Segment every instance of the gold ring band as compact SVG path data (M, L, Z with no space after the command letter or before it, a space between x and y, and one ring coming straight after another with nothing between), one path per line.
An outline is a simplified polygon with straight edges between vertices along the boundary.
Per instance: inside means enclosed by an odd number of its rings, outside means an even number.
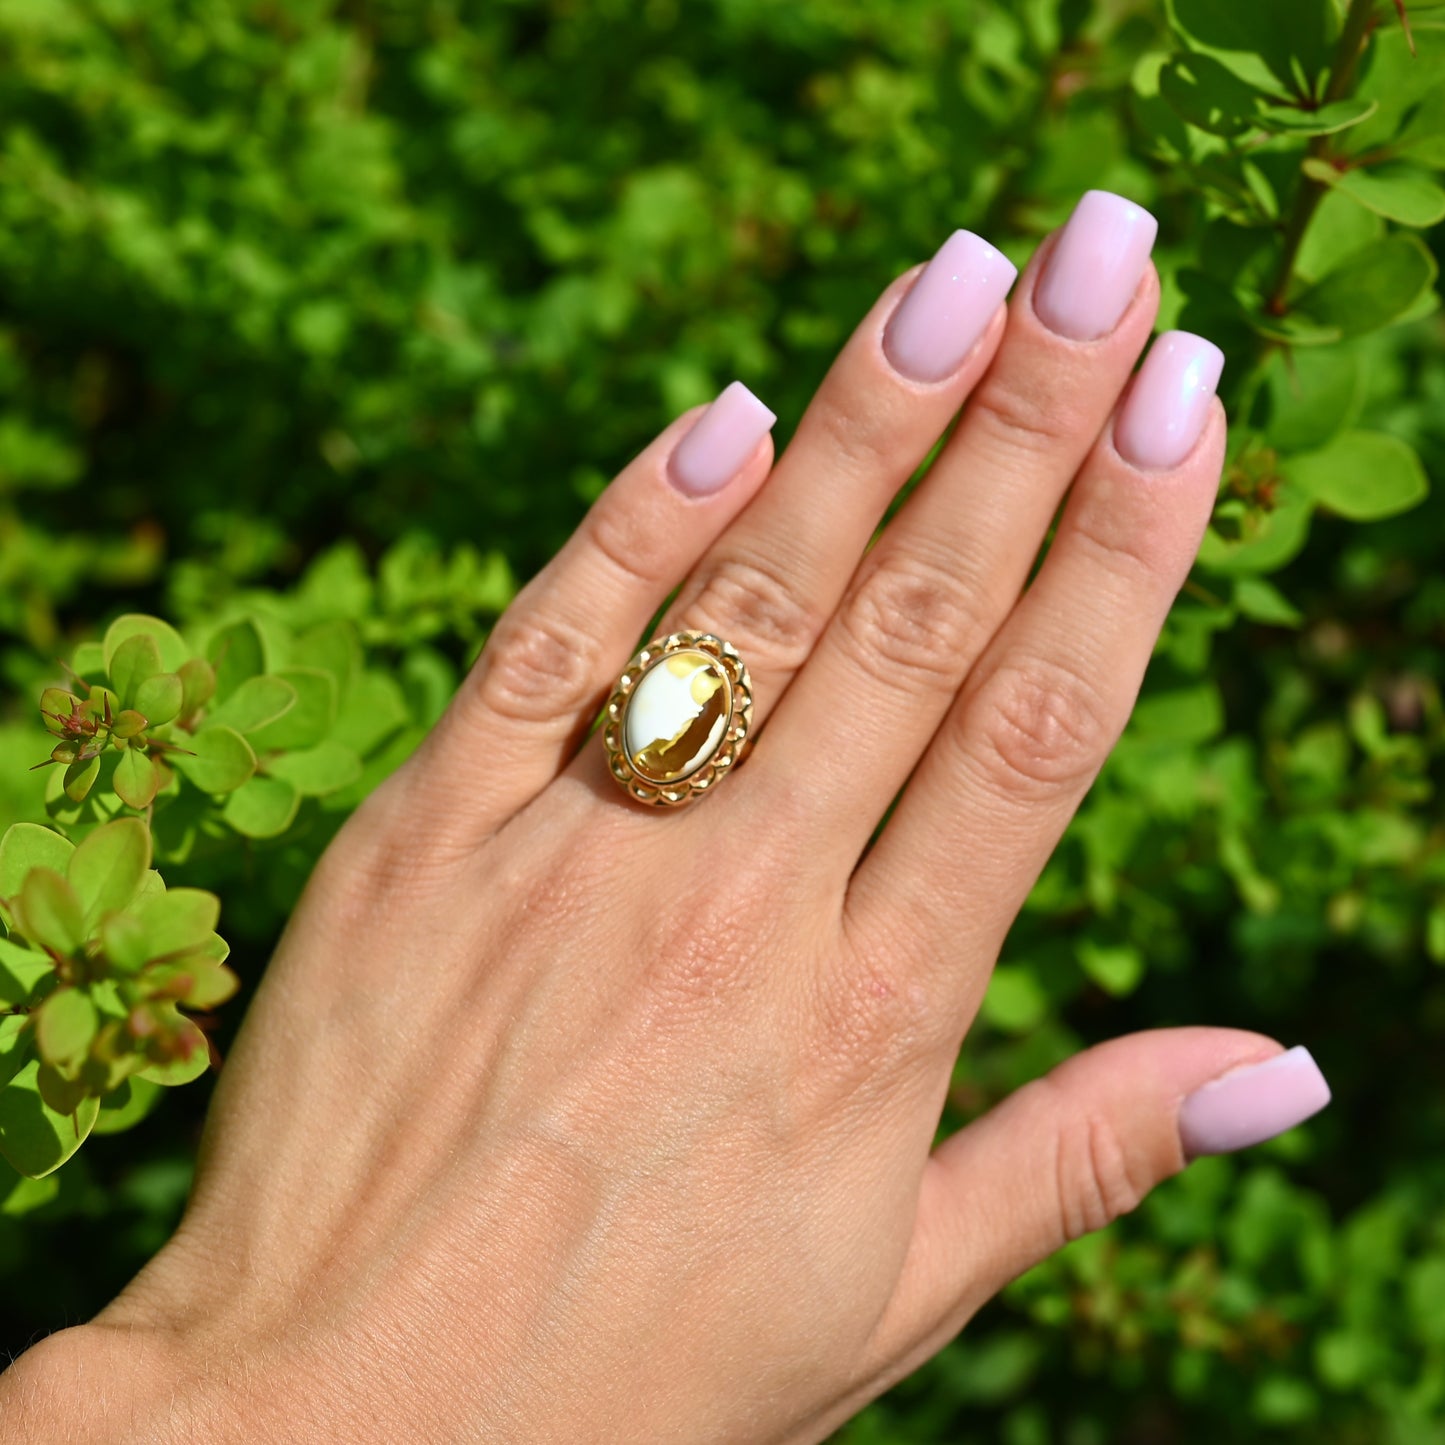
M752 723L752 689L746 666L734 646L709 633L682 631L651 641L635 655L619 678L606 707L603 734L611 775L636 801L653 806L678 807L697 800L737 766L749 740Z

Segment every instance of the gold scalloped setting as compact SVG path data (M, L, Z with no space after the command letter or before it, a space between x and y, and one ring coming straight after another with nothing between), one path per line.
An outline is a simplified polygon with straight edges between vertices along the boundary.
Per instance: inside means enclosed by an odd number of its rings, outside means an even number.
M682 630L656 639L637 652L621 675L604 709L603 738L611 774L635 801L651 806L680 808L709 792L739 763L752 732L753 697L748 672L736 648L713 634ZM659 781L649 777L635 765L626 745L627 709L643 677L669 657L688 652L701 654L726 681L729 703L725 725L712 753L684 776L672 781Z

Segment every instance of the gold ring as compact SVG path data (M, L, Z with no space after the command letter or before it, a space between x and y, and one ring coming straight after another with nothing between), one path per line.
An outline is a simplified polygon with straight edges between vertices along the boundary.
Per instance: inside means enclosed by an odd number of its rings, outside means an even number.
M655 640L641 649L622 673L606 706L603 734L611 775L635 800L652 806L680 807L711 791L739 762L751 734L753 692L746 667L734 646L709 633L680 631Z

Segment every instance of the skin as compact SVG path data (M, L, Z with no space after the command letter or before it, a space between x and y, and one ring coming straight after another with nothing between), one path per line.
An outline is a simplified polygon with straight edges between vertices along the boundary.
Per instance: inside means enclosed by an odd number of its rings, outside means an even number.
M765 441L732 484L708 499L686 499L667 482L666 458L698 414L681 417L621 473L553 563L520 594L424 749L358 810L320 863L261 986L215 1093L190 1206L175 1238L97 1320L43 1340L0 1379L0 1440L817 1441L947 1342L1001 1285L1081 1232L1101 1227L1186 1163L1176 1124L1180 1100L1208 1079L1281 1048L1260 1035L1205 1027L1136 1034L1084 1052L934 1148L950 1071L1013 918L1127 719L1159 628L1193 558L1216 494L1225 437L1219 404L1190 456L1172 472L1138 472L1113 449L1112 417L1154 321L1158 290L1152 269L1114 332L1082 344L1049 333L1030 303L1048 242L956 374L926 386L895 373L882 346L886 322L918 272L889 286L836 360L780 460ZM711 630L735 643L752 669L761 731L745 764L702 803L664 815L626 801L586 729L663 598L687 578L662 627ZM967 409L931 472L866 556L884 509L967 400ZM1060 502L1058 535L1033 586L1022 589ZM875 847L869 837L900 788L902 798Z

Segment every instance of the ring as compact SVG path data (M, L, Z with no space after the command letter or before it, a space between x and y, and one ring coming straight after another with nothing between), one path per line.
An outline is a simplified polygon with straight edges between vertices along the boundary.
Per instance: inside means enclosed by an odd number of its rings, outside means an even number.
M739 763L751 735L752 697L750 678L740 655L732 645L709 633L682 631L651 641L635 655L619 678L606 707L603 734L611 775L639 803L669 807L686 805L710 790Z

